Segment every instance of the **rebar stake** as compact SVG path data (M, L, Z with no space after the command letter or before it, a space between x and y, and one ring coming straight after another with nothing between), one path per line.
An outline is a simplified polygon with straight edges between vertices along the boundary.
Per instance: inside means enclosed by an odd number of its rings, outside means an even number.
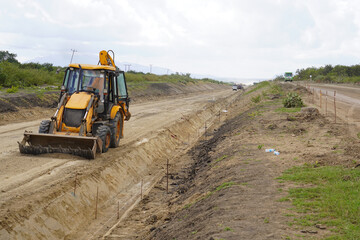
M117 219L121 218L120 217L120 211L119 213L120 209L119 206L119 202L118 200L117 209Z
M334 118L336 124L336 91L334 91L334 106L335 120Z
M326 91L326 98L325 111L325 116L327 116L327 107L328 95L328 91Z
M315 93L314 88L313 89L313 94L312 101L314 105L315 103L314 97Z
M143 179L141 179L141 201L143 198L143 193L142 188L143 190Z
M96 201L95 215L95 219L97 219L97 214L98 200L98 186L97 188Z
M76 196L76 191L77 177L77 171L75 174L74 188L74 196Z
M320 89L319 97L320 99L319 98L320 104L320 111L322 108L322 93Z
M169 161L167 158L167 165L166 170L167 168L166 173L166 177L167 183L166 188L166 192L168 195L168 179L169 173L168 175L169 170L168 172L169 168Z

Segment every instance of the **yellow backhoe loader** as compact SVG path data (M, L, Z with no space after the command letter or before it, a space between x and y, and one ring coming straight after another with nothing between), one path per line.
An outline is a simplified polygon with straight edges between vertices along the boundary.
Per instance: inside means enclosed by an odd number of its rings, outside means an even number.
M124 72L114 65L114 53L112 50L106 51L104 50L99 53L99 61L98 65L81 64L70 64L66 71L59 99L57 110L50 120L45 120L40 123L39 133L34 133L25 131L23 140L18 142L20 152L26 154L61 153L66 153L80 156L94 160L96 153L107 152L110 147L116 148L123 135L124 120L126 121L130 119L129 105L130 99L127 92L127 87Z

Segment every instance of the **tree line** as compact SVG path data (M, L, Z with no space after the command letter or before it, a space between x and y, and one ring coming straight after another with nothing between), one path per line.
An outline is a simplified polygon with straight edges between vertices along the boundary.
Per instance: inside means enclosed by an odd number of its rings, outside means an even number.
M52 66L54 65L50 63L43 63L43 64L31 62L29 63L20 63L16 58L17 54L6 51L0 51L0 87L10 88L11 87L19 87L21 88L26 87L46 85L60 85L62 82L64 76L64 72L57 70L61 67Z
M21 88L46 85L60 86L63 81L65 71L65 67L54 66L50 63L45 63L41 64L32 62L28 63L20 63L16 58L17 54L6 51L0 51L0 88ZM131 71L126 72L126 78L128 83L139 84L159 82L178 82L186 84L188 83L201 81L205 82L222 83L208 78L202 79L190 78L190 73L182 74L177 73L169 75L157 75L149 73L146 73Z
M353 83L360 82L360 64L350 66L338 65L333 66L329 64L318 68L314 67L303 68L301 69L297 69L293 80L310 80L310 75L312 81L318 82L337 83Z

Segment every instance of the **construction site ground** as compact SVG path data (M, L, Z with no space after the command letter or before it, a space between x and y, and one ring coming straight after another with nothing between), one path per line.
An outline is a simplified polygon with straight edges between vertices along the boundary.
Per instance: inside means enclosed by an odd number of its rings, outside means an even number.
M78 157L60 154L52 154L37 156L23 156L18 151L16 141L20 141L24 130L37 131L39 120L21 122L0 126L1 167L0 172L0 239L214 239L274 239L319 238L332 234L326 229L314 229L288 225L291 203L279 201L293 185L276 180L285 169L307 162L328 165L339 164L352 167L358 158L358 139L353 136L359 114L354 107L349 115L349 106L344 102L338 102L338 121L334 123L330 105L325 118L323 104L319 115L315 112L291 113L279 111L282 106L280 96L266 93L264 89L247 94L227 88L218 88L200 92L136 104L131 107L133 117L125 126L125 138L121 140L121 147L100 155L93 162ZM281 88L286 92L295 91L302 95L308 106L317 106L317 100L305 88L291 84L282 84ZM264 152L268 148L275 148L281 155ZM258 104L253 99L260 94L261 99ZM33 115L42 114L38 110L32 109ZM167 165L170 170L166 178ZM341 149L344 154L337 154Z

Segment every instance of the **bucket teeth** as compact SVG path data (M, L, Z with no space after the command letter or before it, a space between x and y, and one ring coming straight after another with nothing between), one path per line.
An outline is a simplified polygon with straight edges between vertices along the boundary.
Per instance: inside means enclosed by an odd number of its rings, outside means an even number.
M70 154L86 158L87 159L93 159L95 158L94 154L90 148L87 149L75 148L74 149L70 148L53 147L49 146L46 147L38 145L34 146L34 145L25 146L20 143L19 144L19 148L21 153L26 154L31 154L36 155L48 153L61 153Z
M70 154L82 157L89 159L93 159L95 158L97 138L85 137L69 137L59 136L47 134L40 134L26 133L22 142L18 142L20 152L24 154L30 154L37 155L47 153L61 153Z

